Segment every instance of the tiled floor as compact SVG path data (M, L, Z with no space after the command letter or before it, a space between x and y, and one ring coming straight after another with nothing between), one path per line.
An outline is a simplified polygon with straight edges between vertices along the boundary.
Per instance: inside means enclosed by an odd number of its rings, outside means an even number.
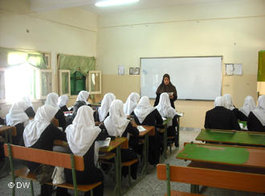
M166 182L158 180L156 176L156 168L152 166L149 166L148 173L142 180L137 183L132 183L135 185L128 187L127 183L127 179L123 178L122 181L122 186L125 187L126 193L123 195L130 196L154 196L163 195L166 191ZM182 160L178 160L175 158L177 153L179 149L183 148L184 142L188 142L193 141L200 131L200 129L182 128L180 132L180 148L174 148L171 154L168 153L168 159L164 161L173 165L186 165L189 163ZM208 187L203 193L204 195L215 196L264 196L263 194L259 194L246 192L233 191L229 190L213 188ZM11 180L11 176L7 176L7 177L0 179L0 196L6 196L11 195L11 190L8 186L8 184ZM105 186L104 195L108 196L113 195L112 190L114 185L114 181L112 177L108 175L109 176L105 176ZM171 183L171 188L177 190L186 192L190 192L190 185L186 184L178 183ZM21 188L16 190L16 195L23 196L30 195L30 189L25 188ZM34 190L36 196L40 193L40 187L38 183L34 183ZM27 180L17 179L17 182L23 182L21 181L27 182ZM16 166L20 166L22 164L17 163Z

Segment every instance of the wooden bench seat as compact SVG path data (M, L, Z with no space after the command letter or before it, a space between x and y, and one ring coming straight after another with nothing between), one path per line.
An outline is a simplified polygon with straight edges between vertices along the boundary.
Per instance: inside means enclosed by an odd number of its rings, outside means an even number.
M4 145L5 156L8 156L12 163L13 159L17 159L27 161L43 164L54 166L57 166L69 169L72 169L73 184L66 183L55 185L60 187L74 190L76 196L78 195L78 191L86 192L89 191L91 192L91 195L93 195L93 189L98 186L102 184L102 182L92 183L94 184L81 185L77 185L76 180L76 176L75 171L84 171L85 166L84 165L84 161L83 157L65 153L57 152L50 151L32 148L28 148L21 146L14 145L8 144ZM34 195L33 189L33 185L32 181L36 179L35 175L26 167L14 171L13 164L10 164L13 183L15 183L15 177L19 177L31 180L31 187L32 195ZM12 191L15 196L15 186ZM44 184L53 185L53 184L49 182Z
M242 191L247 191L261 193L265 193L265 174L260 174L245 172L239 172L224 170L203 168L191 167L171 166L164 164L157 164L157 178L161 180L167 180L168 186L168 194L170 194L170 181L186 183L194 185L199 185L220 188L235 190Z

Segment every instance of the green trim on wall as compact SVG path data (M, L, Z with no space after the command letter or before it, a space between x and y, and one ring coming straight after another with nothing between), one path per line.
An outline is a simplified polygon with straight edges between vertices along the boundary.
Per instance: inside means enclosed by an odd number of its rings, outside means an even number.
M258 57L258 74L257 79L260 83L260 81L265 81L265 50L261 50L260 52L259 50Z

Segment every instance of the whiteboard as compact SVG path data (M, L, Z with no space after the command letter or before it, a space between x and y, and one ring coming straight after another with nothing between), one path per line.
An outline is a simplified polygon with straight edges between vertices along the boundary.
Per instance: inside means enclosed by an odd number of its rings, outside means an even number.
M178 99L195 100L214 100L216 97L221 95L222 81L222 56L216 56L214 57L170 57L148 58L140 58L141 70L141 96L147 96L150 98L155 98L157 88L162 81L162 77L167 72L170 76L171 83L176 87L178 95Z

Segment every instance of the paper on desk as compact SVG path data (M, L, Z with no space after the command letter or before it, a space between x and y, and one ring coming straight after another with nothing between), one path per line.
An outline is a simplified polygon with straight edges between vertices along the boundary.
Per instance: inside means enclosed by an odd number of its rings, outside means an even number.
M97 141L99 147L108 147L110 143L111 139L112 138L108 137L104 140L102 141Z
M140 132L146 131L146 129L142 126L138 125L137 128L139 131Z

